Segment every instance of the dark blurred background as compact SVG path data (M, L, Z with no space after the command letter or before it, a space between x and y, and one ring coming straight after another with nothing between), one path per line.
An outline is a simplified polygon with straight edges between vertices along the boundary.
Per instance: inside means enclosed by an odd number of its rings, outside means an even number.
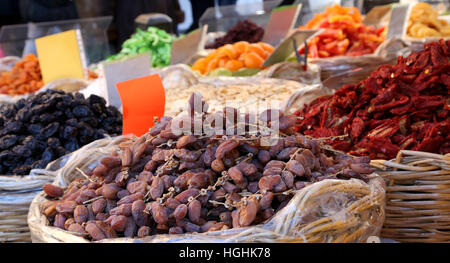
M107 37L111 54L117 53L120 49L121 44L135 32L135 18L142 14L153 13L161 13L167 15L172 21L172 34L186 33L199 27L199 19L209 7L251 3L262 4L263 0L0 0L0 28L5 25L24 24L31 22L43 22L111 16L113 20L107 30ZM361 10L363 14L369 11L374 6L396 2L400 0L279 0L278 6L302 3L303 7L300 14L299 23L309 20L314 12L323 11L319 9L337 3L355 6ZM447 2L450 0L429 0L433 2Z
M184 12L182 11L178 0L0 0L0 27L5 25L22 24L29 22L42 22L88 18L106 16L112 16L113 20L108 30L108 38L112 47L116 51L120 50L120 45L134 33L135 29L134 21L137 16L146 13L160 13L168 15L173 20L173 32L178 33L177 25L184 21ZM212 2L214 5L214 0L198 1L199 2Z

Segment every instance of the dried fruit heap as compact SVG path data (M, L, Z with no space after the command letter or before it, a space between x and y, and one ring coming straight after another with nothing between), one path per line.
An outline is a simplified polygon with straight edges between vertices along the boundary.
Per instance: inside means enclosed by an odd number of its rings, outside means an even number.
M246 41L250 43L256 43L261 41L263 37L264 33L264 29L255 24L253 21L247 19L238 22L227 32L225 36L215 39L214 43L206 46L205 48L210 49L216 49L227 44L232 44L241 41Z
M28 54L23 60L19 62L12 68L10 72L2 72L0 76L0 94L17 95L29 93L39 90L44 84L42 78L38 59L32 54Z
M321 58L337 56L358 56L373 53L384 40L384 35L385 29L381 28L375 29L362 24L362 17L360 13L356 8L342 7L337 4L332 7L328 7L325 12L318 14L304 26L299 29L324 29L325 31L308 42L308 56L312 58ZM298 52L304 54L304 46Z
M198 71L202 74L207 74L211 71L218 68L225 68L231 71L236 71L242 68L256 68L261 69L264 62L274 49L271 45L262 42L254 43L250 43L243 41L232 44L228 44L221 47L214 51L204 58L200 58L193 64L192 69Z
M439 14L430 4L426 3L418 3L413 6L409 19L408 26L407 35L413 37L419 38L430 37L450 37L450 24L444 20L438 19Z
M399 150L408 149L446 154L450 151L450 122L449 118L450 98L450 41L441 41L426 44L424 50L413 53L405 58L399 57L396 65L382 65L366 79L357 84L345 85L332 96L319 98L296 114L299 118L296 128L298 132L316 137L325 137L349 134L348 139L341 141L329 141L335 149L343 150L355 155L367 155L373 158L380 158L387 159L394 158Z
M247 132L241 136L175 135L172 130L170 118L164 117L146 134L122 149L120 153L114 153L100 160L100 165L90 172L90 177L76 179L65 190L53 185L44 185L44 190L47 195L58 199L47 203L44 208L44 212L53 226L73 232L92 240L117 237L143 237L160 233L180 234L190 232L203 232L226 229L234 227L243 227L263 222L287 204L296 189L300 189L313 182L331 178L366 178L365 174L371 173L367 157L352 158L346 155L327 157L318 140L292 134L295 120L292 116L280 116L278 125L284 133L291 134L277 140L276 145L270 146L261 146L261 136ZM236 109L226 107L227 117L239 114ZM196 112L202 122L214 115ZM263 113L259 119L266 120L268 115ZM230 127L235 127L236 123L229 119ZM221 113L216 113L221 119L226 117Z
M103 138L105 134L116 135L121 134L122 126L122 115L117 109L111 106L107 107L104 99L93 94L87 99L80 93L73 94L49 90L18 101L12 105L0 105L0 175L9 174L27 175L34 168L45 168L49 162L61 156L76 150L82 146L97 139Z

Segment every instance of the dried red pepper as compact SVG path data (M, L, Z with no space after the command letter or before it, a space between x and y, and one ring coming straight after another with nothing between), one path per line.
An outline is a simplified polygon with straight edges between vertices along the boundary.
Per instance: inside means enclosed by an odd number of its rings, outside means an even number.
M332 140L326 141L336 149L348 152L355 155L368 155L372 158L390 159L395 157L399 150L407 149L445 154L450 152L450 120L449 116L450 104L450 40L437 42L432 42L425 45L423 50L413 53L405 58L399 57L396 65L382 65L366 79L356 84L345 85L332 96L322 97L314 101L302 110L295 113L299 117L295 131L315 137L328 137L344 135L349 135L343 140Z

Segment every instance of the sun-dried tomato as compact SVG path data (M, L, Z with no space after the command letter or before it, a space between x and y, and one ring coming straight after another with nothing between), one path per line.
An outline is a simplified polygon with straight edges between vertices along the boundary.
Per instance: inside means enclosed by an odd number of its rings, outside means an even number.
M348 134L346 140L326 140L336 149L345 151L355 155L368 155L372 158L380 158L387 159L394 158L400 149L407 149L440 153L445 154L450 152L450 121L449 117L450 103L450 41L441 40L425 44L423 50L413 53L406 57L398 57L396 65L382 65L366 79L356 84L345 85L332 96L323 97L316 100L302 110L295 113L298 117L296 131L315 137L328 137Z

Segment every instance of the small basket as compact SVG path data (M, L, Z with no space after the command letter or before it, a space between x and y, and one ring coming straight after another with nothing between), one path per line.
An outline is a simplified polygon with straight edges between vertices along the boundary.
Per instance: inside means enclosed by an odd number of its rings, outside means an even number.
M55 180L56 176L55 172L69 160L78 159L85 157L85 161L94 156L75 154L69 154L49 163L46 169L33 169L28 176L0 176L0 243L9 242L31 242L30 232L28 226L27 219L29 207L34 197L42 191L43 185L51 183ZM107 145L118 140L113 138L107 138L95 141L81 148L77 153L85 152L92 148L96 148Z
M387 180L386 199L387 197L386 218L382 231L382 237L393 239L402 242L419 242L423 243L450 242L450 154L443 155L416 151L401 150L395 160L388 161L382 160L373 160L370 164L384 171L377 171L378 174Z

